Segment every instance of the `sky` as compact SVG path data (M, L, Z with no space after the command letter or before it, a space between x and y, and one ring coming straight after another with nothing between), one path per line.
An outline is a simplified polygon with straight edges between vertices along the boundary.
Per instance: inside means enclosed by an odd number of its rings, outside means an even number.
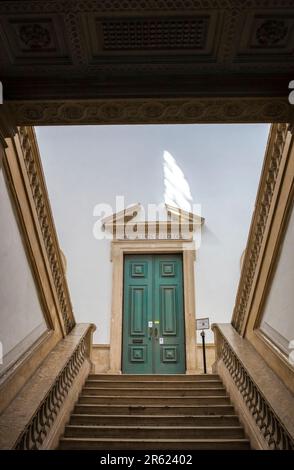
M95 206L102 203L110 204L115 212L116 196L124 196L126 205L139 202L145 206L149 203L163 203L169 191L176 185L190 205L195 204L200 205L202 215L205 219L200 248L197 252L196 269L196 313L198 317L209 316L212 322L230 322L240 273L240 258L245 247L269 130L269 126L264 124L223 125L151 125L38 127L36 131L50 199L61 248L66 255L68 268L67 276L76 317L78 321L92 321L98 326L94 341L103 344L108 343L111 302L111 267L109 242L96 240L93 235L94 218L93 213ZM167 178L173 183L167 187Z

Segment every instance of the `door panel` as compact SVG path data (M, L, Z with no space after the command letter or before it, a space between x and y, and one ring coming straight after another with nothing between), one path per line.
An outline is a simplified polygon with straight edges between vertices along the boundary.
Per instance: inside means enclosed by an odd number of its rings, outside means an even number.
M155 287L154 291L155 307L155 314L159 323L159 338L154 338L154 348L153 355L155 363L155 372L161 374L173 374L185 372L185 352L184 329L183 286L182 261L182 256L177 254L173 255L157 255L154 260L154 269Z
M146 374L152 373L152 341L148 334L148 322L152 320L152 279L153 261L152 256L145 255L143 256L125 256L124 265L124 302L123 325L123 373Z
M176 302L176 286L160 286L160 307L161 315L162 331L162 335L177 335L177 311Z
M123 326L123 372L136 374L153 373L168 374L185 373L185 354L182 263L182 255L172 254L170 255L129 255L124 258L124 303Z
M129 308L131 319L130 317L131 323L131 336L145 335L144 326L146 325L147 317L147 304L148 306L147 297L148 293L147 290L147 286L141 286L143 287L136 286L132 286L129 291L130 295L129 296Z

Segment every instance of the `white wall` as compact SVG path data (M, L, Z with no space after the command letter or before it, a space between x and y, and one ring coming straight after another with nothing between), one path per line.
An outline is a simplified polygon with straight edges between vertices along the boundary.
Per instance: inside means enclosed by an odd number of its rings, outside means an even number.
M264 310L261 324L261 328L274 342L278 346L287 354L290 352L288 347L290 341L294 340L294 314L293 310L294 300L294 258L293 254L294 242L294 209L292 211L276 268Z
M230 322L240 273L240 258L246 244L269 127L265 125L150 125L146 126L117 126L47 127L37 128L37 134L52 207L61 246L67 258L68 268L68 279L75 315L78 321L91 321L97 325L94 341L98 343L109 343L111 297L111 270L109 242L95 240L92 233L94 222L93 209L96 204L104 202L114 205L116 195L124 195L128 204L139 202L144 205L164 202L164 183L163 160L164 149L170 152L183 172L189 185L193 201L202 205L202 214L206 219L202 237L202 245L197 255L196 268L196 294L197 316L209 316L212 322ZM208 341L212 340L212 334L207 334Z
M1 155L0 157L0 227L1 231L0 248L0 339L2 346L4 358L3 365L0 364L0 373L10 365L28 349L40 336L47 329L31 271L28 262L22 240L16 220L1 166Z

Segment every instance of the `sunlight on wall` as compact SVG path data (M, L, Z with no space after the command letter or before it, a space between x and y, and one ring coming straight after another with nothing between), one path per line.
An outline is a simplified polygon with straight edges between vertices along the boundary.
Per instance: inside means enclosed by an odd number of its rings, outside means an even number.
M183 172L172 155L167 151L165 150L163 154L164 180L165 189L164 200L165 203L174 206L178 207L187 211L191 211L192 197L189 184L188 183Z

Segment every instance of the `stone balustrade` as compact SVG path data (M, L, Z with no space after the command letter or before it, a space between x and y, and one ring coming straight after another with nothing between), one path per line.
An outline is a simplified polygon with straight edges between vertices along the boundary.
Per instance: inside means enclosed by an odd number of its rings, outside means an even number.
M69 334L57 344L21 391L2 414L0 418L0 449L17 449L26 450L55 448L62 433L66 422L87 376L92 368L91 360L92 336L95 326L91 324L77 324Z
M294 450L294 398L292 394L257 352L248 340L241 337L230 324L214 324L212 328L215 334L216 352L216 361L213 367L214 371L220 374L229 392L235 406L239 411L248 434L252 439L253 447L261 449L286 450Z

